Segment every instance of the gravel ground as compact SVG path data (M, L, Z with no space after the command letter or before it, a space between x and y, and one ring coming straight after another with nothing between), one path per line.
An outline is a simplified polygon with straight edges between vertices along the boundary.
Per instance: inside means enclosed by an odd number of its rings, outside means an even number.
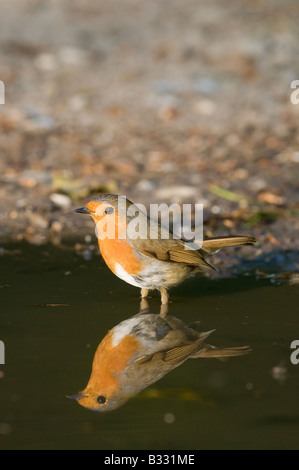
M9 241L26 241L37 244L52 242L59 245L74 240L84 245L93 243L93 222L72 211L100 192L109 192L126 195L136 203L204 203L205 235L211 236L243 233L256 236L260 244L254 249L240 249L256 271L298 271L299 229L299 105L291 103L291 82L299 78L299 3L295 0L206 1L200 0L171 0L144 2L140 0L77 0L28 0L24 2L3 0L1 4L0 27L0 79L5 83L5 104L0 104L0 241L3 246Z

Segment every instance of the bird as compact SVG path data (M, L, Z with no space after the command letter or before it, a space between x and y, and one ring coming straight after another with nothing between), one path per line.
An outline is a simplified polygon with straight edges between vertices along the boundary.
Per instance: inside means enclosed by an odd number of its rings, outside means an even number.
M94 355L91 374L88 382L84 390L66 397L77 401L81 406L94 411L109 411L117 409L142 390L159 380L168 373L183 363L189 358L223 358L248 354L252 349L248 346L225 348L219 348L206 343L207 338L214 330L203 332L197 332L199 322L195 322L188 326L180 319L170 315L164 318L157 314L141 311L136 315L123 321L110 330L99 344Z
M176 286L189 277L205 268L217 270L206 258L221 248L243 245L251 245L256 242L256 238L245 236L232 236L206 239L199 245L195 243L191 244L182 238L176 237L173 232L156 220L149 217L125 196L103 193L92 199L83 207L74 210L77 212L91 216L96 225L96 231L100 252L106 264L115 275L128 283L141 289L141 299L146 298L150 290L159 290L161 295L161 304L167 306L169 299L168 289ZM138 224L139 231L134 230Z

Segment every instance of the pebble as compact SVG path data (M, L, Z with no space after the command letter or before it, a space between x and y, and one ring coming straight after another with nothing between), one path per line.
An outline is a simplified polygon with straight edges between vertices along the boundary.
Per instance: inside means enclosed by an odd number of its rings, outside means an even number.
M179 186L170 186L163 188L157 189L156 194L156 198L159 199L169 199L167 200L175 199L177 203L178 200L183 200L187 198L195 197L197 193L197 188L196 188L189 186L181 186L177 185Z
M62 47L58 52L58 57L60 61L61 62L66 65L83 65L86 63L88 55L87 52L81 49L73 47Z
M263 190L266 186L267 188L267 182L263 179L254 177L254 178L249 179L248 184L249 187L254 190L257 191Z
M220 83L216 80L209 77L199 77L194 80L194 89L199 93L212 94L218 91L220 87Z
M150 191L154 189L155 188L155 184L152 181L148 180L142 180L138 182L136 187L137 187L138 190L145 191Z
M51 71L55 71L58 67L58 63L57 59L54 54L48 53L40 53L36 58L34 62L36 68L42 71L50 72Z
M75 112L78 111L79 111L84 108L84 107L87 103L86 99L81 95L80 94L76 94L76 95L71 96L68 103L71 110Z
M298 163L299 163L299 152L294 152L292 158L293 162Z
M209 116L213 115L216 109L216 105L213 101L209 100L199 100L195 105L195 110L200 114L204 115Z
M39 214L35 213L29 213L28 216L30 222L34 227L42 229L46 229L48 226L48 220ZM27 227L28 229L32 229L32 227Z
M70 198L66 195L58 193L52 193L49 197L52 202L59 208L64 209L66 209L70 207L72 203Z
M25 131L31 132L39 130L51 130L56 126L56 122L55 121L51 116L44 114L39 110L35 109L33 109L28 111L26 117L22 123L23 127Z

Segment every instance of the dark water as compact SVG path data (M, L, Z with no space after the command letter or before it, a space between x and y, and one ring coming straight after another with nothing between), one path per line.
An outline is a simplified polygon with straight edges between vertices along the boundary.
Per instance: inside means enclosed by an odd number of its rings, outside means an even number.
M233 346L250 345L254 350L247 356L232 358L224 362L214 359L191 359L117 410L105 413L96 413L85 409L64 396L84 388L89 378L93 356L97 346L108 330L121 321L137 313L139 309L138 290L117 279L107 268L97 255L89 259L71 250L62 250L50 246L36 247L15 245L1 255L0 287L1 302L0 339L5 343L6 363L0 366L0 445L1 449L218 449L299 449L299 365L293 365L290 360L292 340L299 339L299 302L298 285L274 285L270 279L257 280L252 277L212 280L196 277L171 292L170 314L180 318L187 323L200 320L203 331L216 329L208 342L218 346ZM155 293L150 300L151 312L159 313L159 298Z

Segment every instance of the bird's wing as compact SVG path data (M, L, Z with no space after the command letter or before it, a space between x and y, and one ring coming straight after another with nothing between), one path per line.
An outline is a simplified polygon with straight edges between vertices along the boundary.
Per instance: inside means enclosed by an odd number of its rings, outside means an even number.
M194 249L190 249L184 241L179 239L170 239L166 240L156 239L137 239L131 241L132 246L145 256L151 258L155 258L162 261L176 262L194 266L202 266L216 270L211 264L207 262L202 251Z
M168 349L155 352L155 353L143 356L136 360L132 365L137 366L139 365L143 367L147 364L155 368L164 365L170 366L172 368L178 365L187 359L191 356L192 357L202 348L202 344L204 341L214 330L205 333L201 333L199 338L197 340Z
M228 236L226 237L211 238L203 241L202 244L201 251L209 255L213 253L224 247L231 247L243 245L252 245L256 243L256 239L252 237L242 236Z
M202 251L188 248L186 244L182 242L182 243L176 245L170 248L169 252L171 261L188 264L189 265L199 266L203 266L214 270L218 270L209 263L208 263L204 256Z
M250 346L235 347L229 348L220 348L205 344L201 349L196 352L191 356L189 357L195 358L202 357L211 358L216 358L231 357L236 356L245 355L251 352L252 350Z

